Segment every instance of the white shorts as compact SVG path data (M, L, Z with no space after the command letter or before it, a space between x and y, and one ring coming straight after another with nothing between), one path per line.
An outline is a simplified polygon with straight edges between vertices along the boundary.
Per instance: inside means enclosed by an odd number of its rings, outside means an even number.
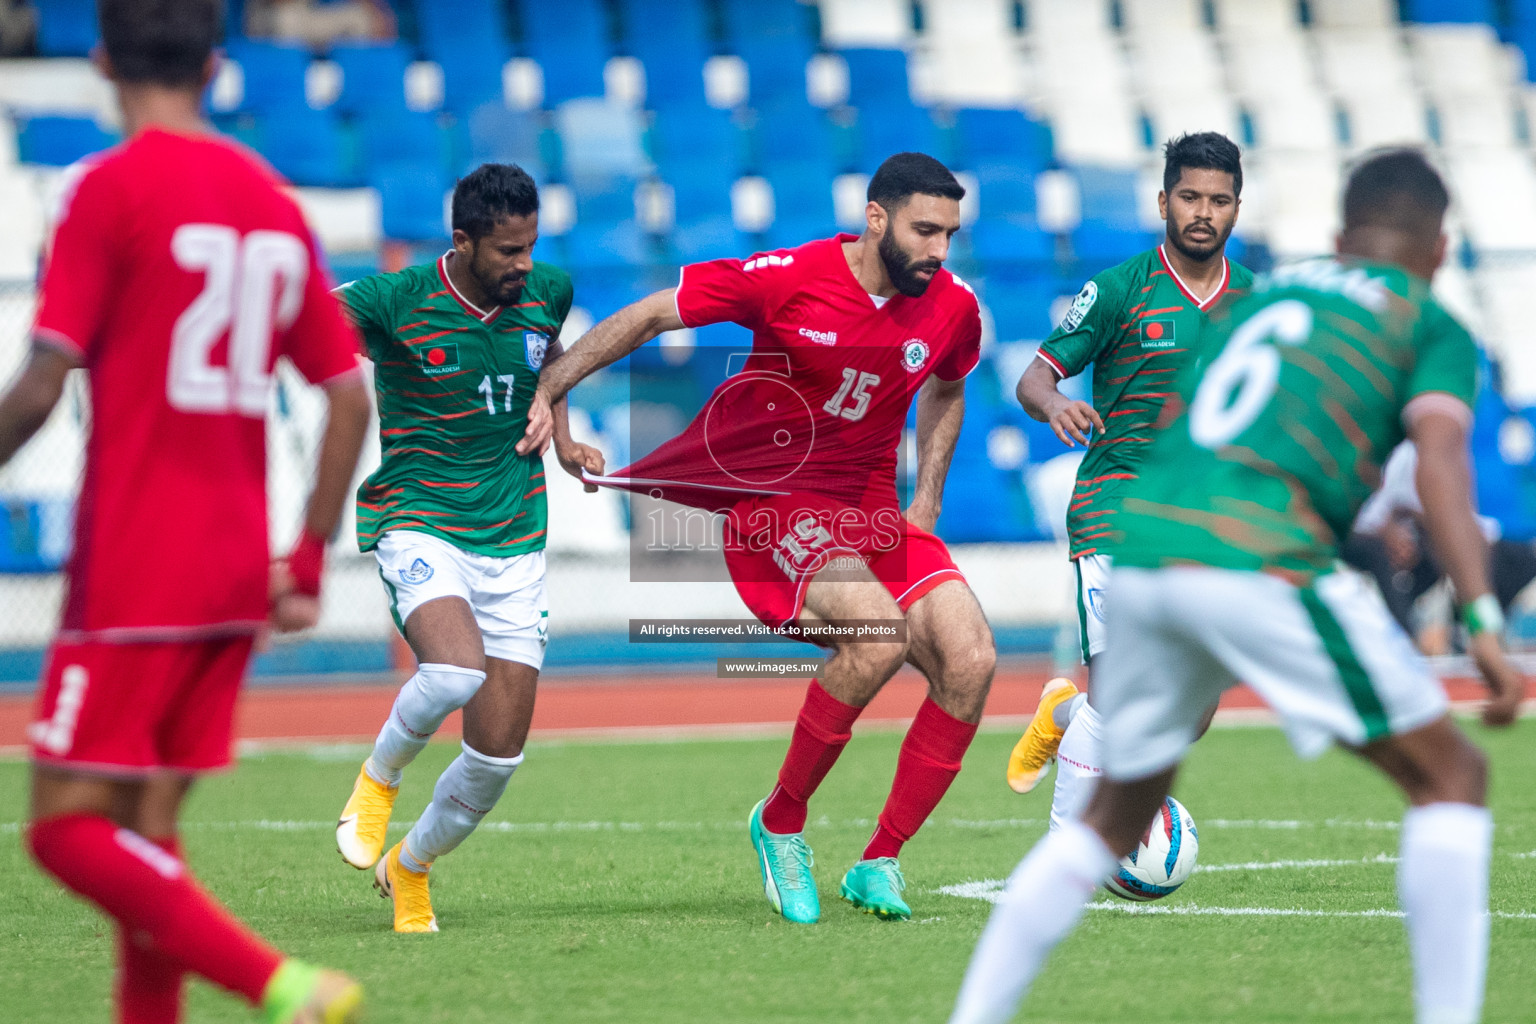
M1074 561L1077 586L1077 606L1082 662L1087 665L1093 656L1103 653L1107 645L1105 610L1105 596L1112 569L1112 558L1107 555L1084 555Z
M1350 570L1327 574L1305 589L1261 573L1198 567L1153 570L1122 568L1113 573L1114 610L1109 620L1109 644L1094 679L1093 703L1103 720L1102 764L1107 776L1120 780L1141 779L1177 764L1194 741L1204 715L1226 689L1240 681L1249 684L1280 717L1299 756L1316 757L1335 741L1354 746L1423 727L1447 713L1447 699L1439 681L1391 617L1378 593Z
M496 557L467 552L436 536L409 530L389 530L381 537L375 552L395 623L404 635L404 624L416 608L439 597L460 597L470 605L482 635L485 655L541 668L547 641L548 610L544 582L546 563L544 550L507 557Z

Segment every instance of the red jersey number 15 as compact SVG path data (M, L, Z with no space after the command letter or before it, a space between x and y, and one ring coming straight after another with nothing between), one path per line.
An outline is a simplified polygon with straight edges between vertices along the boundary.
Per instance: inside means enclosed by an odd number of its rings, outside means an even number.
M186 413L229 414L261 418L266 415L270 383L271 348L274 331L287 331L302 309L310 258L304 241L290 233L260 229L243 236L228 225L196 223L180 225L172 235L171 248L175 263L185 271L204 273L204 288L173 324L166 396L171 407ZM216 344L227 332L229 340L227 366L212 365L210 356Z

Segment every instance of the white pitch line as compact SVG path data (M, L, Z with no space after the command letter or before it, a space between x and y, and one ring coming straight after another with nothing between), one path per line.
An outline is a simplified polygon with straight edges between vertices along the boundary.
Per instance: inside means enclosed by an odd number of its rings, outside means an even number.
M1295 869L1323 867L1339 867L1369 865L1392 865L1398 863L1399 857L1383 853L1374 856L1357 859L1313 859L1234 863L1207 865L1197 865L1195 872L1200 873L1260 870Z

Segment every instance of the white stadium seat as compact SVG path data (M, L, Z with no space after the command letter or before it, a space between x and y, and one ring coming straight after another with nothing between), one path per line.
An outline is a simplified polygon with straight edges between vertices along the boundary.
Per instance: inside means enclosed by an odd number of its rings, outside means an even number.
M1489 25L1439 25L1413 26L1408 31L1410 50L1419 77L1431 97L1507 95L1513 84L1509 58Z
M1209 94L1147 99L1146 105L1152 128L1154 147L1159 146L1166 140L1188 133L1213 130L1236 140L1241 140L1240 121L1236 105L1223 93L1213 92Z
M1204 31L1160 27L1126 34L1125 39L1131 58L1131 82L1137 91L1149 97L1179 97L1220 95L1226 92L1222 65L1213 38Z
M1069 92L1051 97L1043 109L1050 119L1056 153L1064 162L1129 166L1138 163L1144 151L1140 119L1133 104L1125 96L1074 94Z
M1516 145L1516 114L1513 98L1506 94L1484 97L1460 96L1442 98L1435 103L1440 129L1440 144L1449 149L1466 147L1511 148Z
M1422 99L1414 92L1380 94L1342 99L1348 120L1351 148L1358 151L1385 145L1422 143L1428 141L1426 109Z
M1239 36L1277 35L1283 33L1295 33L1299 28L1297 13L1298 7L1294 0L1218 0L1216 11L1217 30L1229 39Z
M1250 100L1246 103L1254 122L1257 148L1265 150L1308 151L1321 153L1334 151L1338 145L1335 106L1318 90L1297 88L1287 96L1267 96L1262 99Z
M1110 4L1104 0L1029 0L1025 5L1025 26L1028 33L1035 37L1052 37L1064 43L1088 36L1109 33L1111 29L1110 16Z
M94 117L101 124L117 124L119 113L112 87L93 67L89 60L82 58L53 58L45 60L0 60L0 109L13 109L36 113L52 113Z
M1398 25L1396 0L1311 0L1310 8L1314 25L1323 28L1394 28Z
M1229 34L1225 40L1226 72L1235 92L1244 101L1270 96L1283 101L1299 91L1315 91L1318 87L1318 78L1314 64L1307 50L1304 36L1296 29L1278 32Z
M1410 66L1398 33L1385 31L1339 31L1335 32L1315 32L1313 37L1317 45L1320 71L1325 85L1342 97L1349 98L1367 95L1396 94L1415 90Z
M1471 274L1450 256L1436 274L1433 283L1433 293L1438 302L1449 312L1456 317L1478 338L1484 338L1489 330L1487 311L1477 294L1477 288Z
M959 48L935 48L926 52L918 49L909 58L909 73L913 94L920 102L958 107L1015 107L1032 95L1028 65L1013 37L995 39Z
M833 48L872 46L890 48L902 47L910 41L913 35L910 3L906 0L819 0L823 42Z
M1273 153L1253 162L1252 175L1261 189L1269 244L1278 257L1312 256L1331 252L1339 224L1338 205L1341 183L1341 167L1332 155Z
M1536 404L1536 318L1530 317L1530 296L1536 295L1536 262L1523 260L1509 263L1494 261L1484 264L1475 273L1487 318L1485 341L1489 350L1499 361L1503 370L1504 396L1515 406Z
M1005 0L923 0L921 6L924 42L941 45L948 41L964 41L1016 36L1011 4Z
M45 239L46 223L41 193L35 172L11 166L0 167L0 209L4 210L5 229L0 232L0 281L22 281L32 279L37 270L39 256Z
M1536 237L1536 166L1528 153L1509 150L1456 150L1448 153L1450 183L1471 243L1482 251L1518 250L1529 252Z
M1187 31L1205 29L1202 0L1119 0L1123 24L1128 34L1133 35L1148 31L1167 30Z

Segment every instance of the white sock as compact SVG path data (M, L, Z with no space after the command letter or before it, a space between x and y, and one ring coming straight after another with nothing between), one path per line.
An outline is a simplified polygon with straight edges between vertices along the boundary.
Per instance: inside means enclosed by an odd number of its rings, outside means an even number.
M1050 818L1050 829L1059 829L1066 821L1080 817L1096 789L1102 770L1100 757L1102 720L1091 704L1084 702L1073 716L1062 738L1057 755L1057 769Z
M523 754L510 758L491 757L463 744L461 753L442 774L435 787L433 800L406 837L401 856L402 863L412 871L426 871L435 859L455 849L473 831L500 799L512 775L523 760Z
M1065 730L1082 707L1086 705L1087 697L1086 693L1078 693L1069 700L1059 704L1053 709L1052 718L1056 727Z
M466 704L485 680L485 672L452 665L428 663L419 665L418 670L402 687L365 765L365 770L375 781L388 786L398 786L404 769L420 752L448 715Z
M1087 900L1119 863L1098 834L1075 819L1044 837L1014 871L1001 900L993 911L972 956L950 1024L1002 1024L1012 1018L1027 989L1044 964L1052 949L1072 930L1084 912Z
M1405 912L1413 965L1417 1024L1474 1024L1481 1019L1489 941L1488 880L1493 824L1488 808L1456 803L1438 803L1408 809L1402 826L1398 883L1400 903Z

